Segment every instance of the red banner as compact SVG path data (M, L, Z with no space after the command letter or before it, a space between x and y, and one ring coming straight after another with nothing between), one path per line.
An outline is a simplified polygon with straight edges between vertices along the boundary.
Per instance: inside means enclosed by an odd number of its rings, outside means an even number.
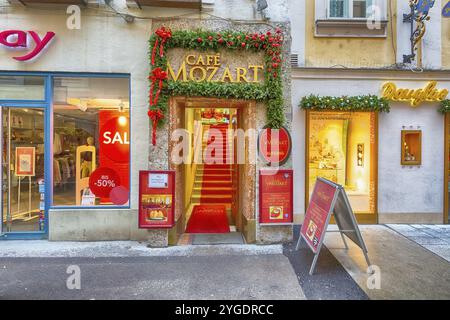
M129 168L130 146L129 123L129 119L128 112L121 112L114 110L103 110L99 112L99 126L100 130L99 135L99 157L100 167L113 168L119 177L121 187L113 192L114 197L106 196L101 196L101 203L107 203L111 202L117 204L123 202L122 194L129 194L129 179L130 173ZM120 197L116 197L119 193Z
M174 226L175 222L175 171L139 171L139 228L170 228Z
M338 189L335 187L319 179L316 182L314 190L308 207L306 212L304 221L301 228L301 234L313 251L316 254L319 246L326 231L327 222L329 218L330 210L336 193Z
M268 223L272 224L287 223L293 223L293 170L289 169L290 170L260 170L259 175L259 219L260 223Z

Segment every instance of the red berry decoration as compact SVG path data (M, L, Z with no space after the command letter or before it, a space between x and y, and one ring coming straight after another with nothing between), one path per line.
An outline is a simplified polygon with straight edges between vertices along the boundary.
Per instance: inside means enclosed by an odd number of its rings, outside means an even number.
M218 38L218 43L222 44L224 41L221 37L219 40Z
M278 66L278 64L277 63L273 63L272 66L273 68L277 68Z
M249 36L247 34L245 37L245 40L249 40Z
M266 49L268 47L265 45L263 45L263 48Z
M273 74L274 79L275 78L277 78L277 73L275 71Z
M281 34L282 32L283 31L279 28L277 28L276 31L277 34Z
M208 40L211 41L213 40L213 37L212 36L208 36Z
M259 47L258 43L255 43L254 45L257 49Z
M242 48L245 48L246 47L246 43L244 42L242 43L241 44Z
M200 44L203 40L200 36L197 40Z
M268 35L266 36L270 36L271 34L271 32L269 30L266 34Z

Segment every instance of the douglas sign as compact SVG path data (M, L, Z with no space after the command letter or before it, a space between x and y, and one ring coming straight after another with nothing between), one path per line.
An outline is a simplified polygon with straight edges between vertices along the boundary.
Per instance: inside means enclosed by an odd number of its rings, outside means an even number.
M11 49L18 50L22 50L27 51L24 55L13 57L15 60L22 61L27 61L32 59L39 55L49 44L55 36L55 32L47 32L42 38L34 31L8 30L0 32L0 45L4 46Z

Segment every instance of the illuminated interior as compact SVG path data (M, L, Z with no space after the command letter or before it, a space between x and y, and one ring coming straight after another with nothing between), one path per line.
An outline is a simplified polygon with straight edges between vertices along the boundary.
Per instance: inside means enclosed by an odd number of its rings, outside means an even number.
M312 192L317 177L322 177L344 186L353 209L357 213L374 213L375 195L373 165L372 160L373 156L375 124L373 113L363 112L309 112L309 139L308 184L309 196Z
M211 147L215 140L220 141L219 148L234 148L234 142L221 134L217 137L211 138L211 133L210 128L216 128L216 132L220 132L217 128L232 129L237 129L237 109L229 108L185 108L185 127L191 137L190 149L188 153L189 163L185 165L184 173L185 183L185 219L186 227L196 206L225 206L230 232L236 231L235 223L236 207L237 179L236 181L237 168L235 165L222 163L222 159L218 162L207 164L208 153L206 150ZM229 157L224 150L223 157Z

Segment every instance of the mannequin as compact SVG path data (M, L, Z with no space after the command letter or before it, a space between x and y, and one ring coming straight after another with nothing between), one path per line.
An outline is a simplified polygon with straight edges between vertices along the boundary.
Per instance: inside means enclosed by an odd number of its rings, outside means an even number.
M92 157L92 152L84 152L82 156L83 162L82 160L81 167L81 178L85 178L90 176L92 165L91 167ZM87 146L89 146L93 147L94 145L94 138L92 137L88 137L87 140Z

